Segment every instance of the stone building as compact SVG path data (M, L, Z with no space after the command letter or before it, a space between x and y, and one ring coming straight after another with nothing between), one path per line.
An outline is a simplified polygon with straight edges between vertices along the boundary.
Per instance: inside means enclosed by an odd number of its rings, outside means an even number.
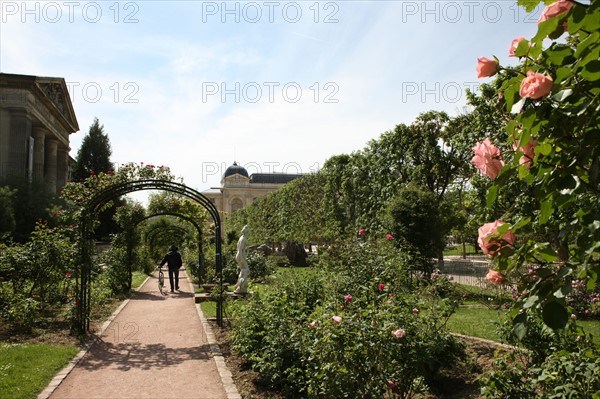
M239 209L244 207L256 199L264 196L296 178L303 176L299 174L269 173L254 173L249 175L246 169L235 162L227 168L222 178L220 187L214 187L201 193L213 202L222 216L222 220L225 221L228 215Z
M69 156L70 134L77 132L79 128L64 78L58 78L0 73L0 181L14 177L32 180L44 180L52 192L58 192L67 182L71 165L73 161Z

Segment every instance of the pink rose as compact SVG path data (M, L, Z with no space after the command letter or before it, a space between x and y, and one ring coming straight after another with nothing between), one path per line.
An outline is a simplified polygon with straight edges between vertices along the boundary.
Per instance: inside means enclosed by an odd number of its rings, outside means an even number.
M505 279L503 275L500 273L490 269L486 275L486 279L497 285L501 285L505 283Z
M511 45L509 49L509 55L510 57L514 57L516 56L515 52L518 46L521 41L525 40L525 37L521 36L514 39L511 43Z
M332 319L335 324L339 324L342 320L343 319L339 316L336 315L332 316Z
M364 229L360 229L358 232L358 233L360 236L364 236L365 235L365 231Z
M538 20L538 24L539 24L551 18L565 13L569 11L573 7L574 3L570 1L566 0L560 0L545 7L540 16Z
M500 251L502 247L513 246L516 238L514 233L508 229L502 237L498 237L498 227L504 225L504 222L497 220L494 222L485 224L478 229L478 243L484 253L490 256L496 255L494 254Z
M525 79L521 82L520 91L520 96L524 98L528 97L533 99L537 99L542 97L550 93L553 84L553 80L549 76L534 72L529 70Z
M499 62L494 59L490 59L483 57L479 57L478 62L476 68L477 74L477 78L491 77L496 74L499 68Z
M386 287L385 284L381 283L379 283L378 287L380 291L384 291Z
M391 234L387 233L389 234L386 234L386 239L391 240L395 239L394 238Z
M415 307L415 308L412 309L412 311L414 315L418 315L420 313L419 309Z
M518 147L518 141L513 142L513 148L515 151L519 151L523 153L523 156L520 158L519 163L521 165L526 165L528 168L531 164L535 155L534 150L538 143L534 138L530 138L529 143L524 146Z
M351 302L353 298L352 295L348 294L346 294L345 296L344 294L344 299L346 304L350 303Z
M482 174L487 176L493 180L498 176L505 163L500 159L501 157L500 150L492 144L488 137L481 143L477 143L473 149L476 155L472 158L471 162L476 168L480 170Z
M395 384L393 380L388 380L388 387L392 389L394 388Z
M406 334L404 329L400 328L392 332L392 334L394 337L399 339L404 337L405 335Z

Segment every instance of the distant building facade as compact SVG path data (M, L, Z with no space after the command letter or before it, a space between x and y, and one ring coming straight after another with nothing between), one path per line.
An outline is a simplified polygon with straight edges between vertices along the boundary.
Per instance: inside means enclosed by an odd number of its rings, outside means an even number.
M216 207L221 214L223 220L226 220L227 216L239 209L243 208L259 198L263 197L269 193L274 191L283 185L303 175L300 174L268 173L254 173L249 175L246 169L235 162L226 169L221 181L221 187L214 187L206 191L202 192Z
M77 132L79 127L64 78L42 77L0 73L0 180L13 177L41 180L45 181L52 192L59 192L68 180L73 159L69 157L70 145L70 134Z

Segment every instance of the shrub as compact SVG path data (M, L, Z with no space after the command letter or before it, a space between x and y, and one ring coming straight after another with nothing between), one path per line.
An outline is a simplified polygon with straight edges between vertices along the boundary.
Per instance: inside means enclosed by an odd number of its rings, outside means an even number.
M288 397L333 398L381 398L386 393L407 399L425 388L427 384L434 380L439 369L450 364L463 353L463 349L445 329L446 320L453 313L455 306L453 299L437 297L430 282L411 281L401 263L402 255L394 249L393 244L367 242L360 245L356 243L342 244L331 249L321 262L322 267L300 277L295 275L282 276L261 296L255 295L245 305L237 303L233 318L233 349L245 358L268 386L282 389Z

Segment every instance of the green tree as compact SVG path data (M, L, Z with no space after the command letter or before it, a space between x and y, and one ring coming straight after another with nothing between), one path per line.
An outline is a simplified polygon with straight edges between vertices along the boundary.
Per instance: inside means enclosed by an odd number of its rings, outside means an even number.
M390 201L386 211L386 224L399 247L413 257L416 266L423 268L426 272L431 272L431 263L430 259L435 257L445 247L445 237L447 232L444 225L439 202L435 194L412 183L398 190L397 195Z
M84 138L77 154L76 164L73 171L73 176L74 180L79 181L86 179L92 174L96 174L100 172L107 172L112 171L114 167L110 159L112 152L109 140L108 135L104 133L104 125L100 125L98 118L94 118L93 122L89 129L88 133Z
M104 126L99 124L98 118L94 118L94 120L78 151L76 162L73 172L73 179L76 181L83 181L92 175L96 175L100 173L111 173L114 167L110 159L112 152L109 140L108 135L104 133ZM114 220L115 212L115 208L109 208L102 211L99 216L100 224L95 231L96 239L104 239L120 230L118 225ZM117 200L118 205L123 205L122 201Z

